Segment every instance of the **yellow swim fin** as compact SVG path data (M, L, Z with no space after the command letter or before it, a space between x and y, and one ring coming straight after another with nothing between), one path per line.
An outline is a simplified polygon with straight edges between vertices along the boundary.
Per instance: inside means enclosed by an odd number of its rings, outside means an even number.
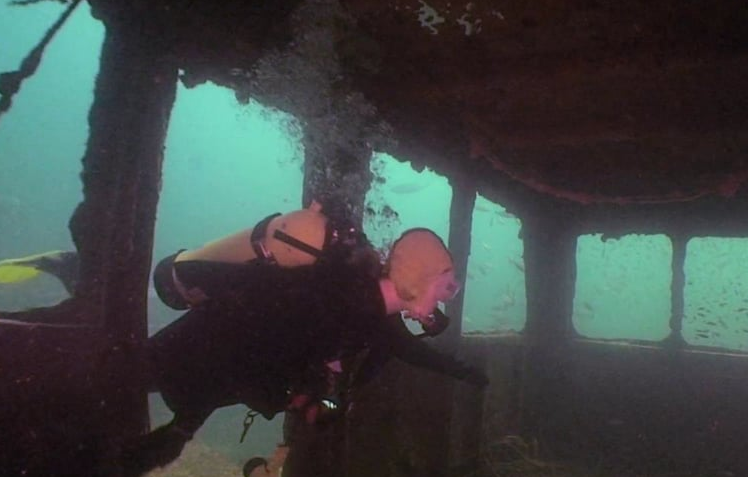
M13 259L0 260L0 284L15 283L26 281L34 278L43 272L50 273L48 264L52 263L59 262L66 252L56 250Z
M0 284L17 283L31 279L39 275L42 272L32 266L24 265L7 264L3 262L0 262Z

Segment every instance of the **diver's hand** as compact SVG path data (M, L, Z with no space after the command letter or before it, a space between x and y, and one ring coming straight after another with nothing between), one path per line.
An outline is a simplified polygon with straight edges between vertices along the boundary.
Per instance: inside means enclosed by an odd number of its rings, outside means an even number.
M343 406L337 396L327 396L320 398L315 398L306 394L297 394L292 397L291 402L288 407L289 410L300 412L304 417L306 424L323 424L328 423L342 415L344 410Z

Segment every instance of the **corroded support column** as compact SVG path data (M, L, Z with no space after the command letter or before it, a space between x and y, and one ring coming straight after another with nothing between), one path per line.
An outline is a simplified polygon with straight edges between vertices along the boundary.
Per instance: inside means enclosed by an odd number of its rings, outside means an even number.
M672 246L672 260L671 267L672 271L671 290L671 316L669 321L670 329L670 333L665 342L667 346L673 349L681 349L685 343L682 335L685 301L684 295L685 279L685 273L684 268L686 253L688 239L682 234L670 235Z
M142 432L147 424L147 396L138 361L138 347L146 337L146 304L156 206L159 194L163 145L169 116L175 97L177 70L162 41L154 41L149 29L137 21L108 22L93 103L89 114L90 134L83 162L84 199L71 218L70 228L81 259L80 280L74 297L57 306L18 314L18 318L39 321L42 325L10 327L2 330L3 344L0 354L0 372L4 386L0 386L0 449L0 468L9 475L108 475L102 466L111 466L112 450L117 441Z
M394 468L406 475L438 475L446 472L450 465L450 433L453 423L458 427L462 424L451 419L455 402L460 406L477 392L475 388L445 376L397 363L396 390L390 393L394 408L399 415L396 432L391 437L396 450L387 457ZM449 179L452 190L449 217L449 234L447 245L452 255L456 276L466 278L468 260L471 246L472 218L476 195L474 186L467 176L455 175ZM428 344L449 354L457 354L460 348L461 332L461 320L464 291L461 291L446 307L446 314L452 319L447 330ZM458 420L464 417L460 412Z
M453 257L455 272L464 284L467 276L467 269L471 246L473 210L476 198L476 191L473 183L462 177L456 177L449 178L453 193L450 207L448 247ZM462 317L465 289L463 288L454 299L446 304L446 314L452 318L449 328L444 332L446 345L453 349L459 343L462 327Z
M571 321L576 275L576 237L561 219L547 216L531 216L523 219L522 232L524 243L525 275L527 295L527 320L524 332L525 344L525 358L523 376L522 428L526 438L538 439L542 447L551 430L563 427L554 411L564 406L568 381L567 364L567 345L573 330Z
M525 276L527 295L527 320L524 334L528 343L548 349L561 345L572 335L573 330L571 321L576 275L576 237L565 225L562 220L548 217L530 217L523 219L522 234L524 245Z
M480 445L483 391L469 385L450 381L447 391L444 396L446 398L444 412L448 425L444 438L446 449L445 454L448 458L443 466L458 469L476 462ZM450 211L450 223L449 248L452 254L456 273L465 286L472 236L472 220L476 197L476 191L472 181L462 176L454 176L450 178L453 194ZM478 353L471 349L466 349L462 337L462 320L465 291L464 285L462 291L446 305L446 313L452 320L440 345L451 352L459 352L461 358L474 364L481 365L475 361Z
M147 423L146 393L136 366L137 349L147 336L147 294L156 210L160 189L164 142L169 118L176 94L177 67L163 40L157 40L158 29L141 21L120 19L108 21L95 88L95 96L89 115L90 133L83 161L83 198L70 221L70 230L80 256L80 278L76 296L86 304L94 322L104 327L104 350L101 373L104 378L103 412L108 413L111 429L123 435L141 433Z

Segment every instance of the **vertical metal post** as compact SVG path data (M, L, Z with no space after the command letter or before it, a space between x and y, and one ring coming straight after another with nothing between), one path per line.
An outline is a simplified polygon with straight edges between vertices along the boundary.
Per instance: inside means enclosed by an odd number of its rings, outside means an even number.
M476 190L472 183L461 176L454 176L449 179L452 187L452 198L450 207L448 247L452 255L456 275L465 282L471 246L472 228L472 219L476 196ZM461 335L462 326L462 315L464 303L465 286L452 301L446 304L446 313L453 320L445 333L445 340L450 348L454 349L458 343Z
M551 433L563 427L556 409L564 406L564 401L568 396L568 343L573 331L571 321L576 273L576 237L560 218L542 214L523 218L524 255L526 268L527 312L527 323L523 333L525 346L521 411L523 432L540 441L552 442L557 437Z
M146 388L139 365L139 347L147 337L147 296L156 212L160 189L164 143L170 114L175 100L178 69L167 45L160 41L152 41L160 32L158 26L118 19L107 24L93 101L89 115L90 131L81 174L84 198L70 220L70 230L80 256L80 279L76 295L87 304L96 321L104 327L103 356L99 378L106 396L100 397L105 406L100 410L108 415L111 432L123 436L139 434L146 428L148 416Z
M685 298L684 297L685 277L684 266L686 255L688 239L680 234L670 236L672 247L672 259L671 268L672 272L671 287L671 315L669 323L670 329L670 333L665 342L666 346L673 349L680 349L685 343L682 334Z

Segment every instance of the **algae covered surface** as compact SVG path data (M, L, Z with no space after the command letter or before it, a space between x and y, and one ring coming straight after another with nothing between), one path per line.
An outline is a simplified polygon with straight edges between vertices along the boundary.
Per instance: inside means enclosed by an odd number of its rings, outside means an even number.
M166 467L147 473L148 477L242 477L242 468L237 462L233 461L223 454L212 449L199 441L193 441L187 444L179 459ZM253 456L247 456L248 459Z

